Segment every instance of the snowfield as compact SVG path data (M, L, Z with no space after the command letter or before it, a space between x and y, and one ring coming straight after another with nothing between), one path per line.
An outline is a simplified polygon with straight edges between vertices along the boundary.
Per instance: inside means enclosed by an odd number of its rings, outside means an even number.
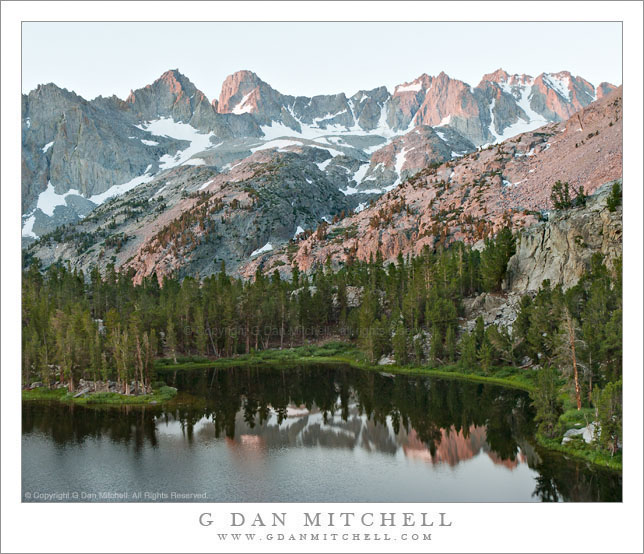
M516 99L519 106L525 114L526 119L519 118L515 123L503 129L501 134L497 133L494 126L495 118L493 111L496 103L496 99L494 99L490 107L491 124L490 125L490 133L495 137L494 144L502 142L522 133L533 131L549 122L544 117L533 111L530 105L530 98L532 90L531 81L522 88L513 87L507 83L501 83L501 87L504 92L511 95Z
M191 158L182 164L182 165L186 165L197 166L204 165L206 164L204 160L200 158Z
M53 217L55 208L58 206L66 206L66 197L70 195L76 195L80 196L80 190L72 189L62 194L56 193L54 186L53 186L49 180L46 190L39 195L36 208L41 210L45 214Z
M264 246L252 252L250 255L251 258L260 254L274 250L273 249L273 245L272 247L271 243L266 243Z
M28 237L37 239L39 237L33 231L33 225L35 222L35 215L31 215L25 219L21 233L23 237Z
M400 85L395 88L395 94L402 92L417 92L421 90L422 86L420 82L408 85Z
M98 205L115 196L121 195L131 190L141 184L147 183L153 179L154 175L147 173L150 169L150 165L144 174L136 177L125 183L113 186L103 193L93 195L88 199L92 202Z
M251 91L243 97L241 101L232 109L232 113L239 115L246 113L252 113L253 109L253 104L245 105L247 101L251 95L253 91Z
M159 161L159 169L164 170L172 168L183 164L194 155L215 146L210 139L216 136L212 133L205 134L199 131L190 125L180 122L176 122L169 118L163 118L135 126L138 128L148 132L152 135L161 136L191 142L187 149L178 151L174 156L167 154L161 157Z

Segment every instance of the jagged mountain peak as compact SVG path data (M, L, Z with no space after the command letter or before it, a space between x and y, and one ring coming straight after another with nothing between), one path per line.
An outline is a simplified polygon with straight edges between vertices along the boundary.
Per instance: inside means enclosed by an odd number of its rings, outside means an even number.
M601 82L596 88L597 99L600 99L605 96L611 93L619 88L612 84L607 82Z
M500 85L507 84L511 86L515 86L530 85L534 82L534 78L528 74L511 74L501 68L491 73L483 75L483 76L477 88L484 87L486 83L494 83Z
M164 84L172 90L177 92L181 90L190 90L191 93L197 90L195 85L184 75L177 69L172 69L163 73L160 78L156 80L154 84Z
M500 68L495 71L491 73L483 75L481 80L483 81L502 82L506 82L510 76L503 68Z
M58 96L81 102L87 102L86 100L74 92L59 86L54 83L48 83L39 85L27 95L30 98L42 98L50 96Z
M418 94L421 90L426 91L431 85L433 78L425 73L423 73L418 77L414 80L397 85L394 89L394 97L398 96L402 94L408 94L413 93Z
M388 96L389 94L387 87L382 86L372 89L368 90L362 89L358 91L353 95L352 94L351 99L355 100L359 100L363 97L367 96L372 97Z
M259 101L262 93L271 95L282 96L256 74L249 70L240 70L228 76L224 81L216 108L219 113L234 113L239 114L257 111ZM249 95L254 95L251 99Z
M226 78L225 82L231 80L237 82L247 82L252 83L256 85L264 82L256 73L251 70L243 69L244 70L239 70L230 75Z
M191 96L199 91L195 85L177 69L172 69L165 72L151 84L136 90L132 90L126 101L126 102L134 104L137 98L137 94L145 92L152 92L156 94L170 94L176 96L184 94Z

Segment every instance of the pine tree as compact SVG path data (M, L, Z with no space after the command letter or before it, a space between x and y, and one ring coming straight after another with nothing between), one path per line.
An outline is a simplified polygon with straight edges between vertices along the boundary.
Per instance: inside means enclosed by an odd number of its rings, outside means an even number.
M532 404L536 409L535 421L539 422L539 432L548 437L554 437L556 434L556 428L559 417L562 412L562 408L561 403L558 398L559 385L558 384L558 374L556 370L550 366L545 366L538 371L535 390L530 393Z
M204 311L202 307L198 305L194 312L194 316L193 331L195 335L195 347L198 355L203 356L208 354L208 339L205 320Z
M622 380L612 383L608 383L603 390L597 389L593 397L596 408L596 418L599 424L595 431L595 441L600 447L610 451L612 456L617 452L622 436Z
M621 186L620 182L615 182L612 187L610 195L608 196L606 204L609 212L615 212L618 206L620 206L622 201L622 195Z
M486 373L488 373L491 367L492 363L492 349L486 338L482 344L479 350L478 355L478 360L482 369Z
M560 181L556 181L551 190L551 200L555 209L562 210L570 208L572 204L570 193L570 187L568 182L563 183Z
M484 321L482 316L478 316L475 322L474 335L476 348L477 352L481 347L483 343L485 336L485 326Z
M457 348L456 333L453 325L448 325L445 338L445 350L447 359L451 362L453 362L456 360L457 352Z
M378 346L378 339L376 335L380 328L376 325L377 317L377 300L372 290L369 289L364 292L361 304L358 313L358 327L359 345L372 362L376 361Z
M434 362L441 362L441 358L443 357L443 338L442 334L438 325L434 325L432 328L432 333L430 347L430 356Z
M398 325L396 327L395 333L392 340L395 362L400 365L406 365L408 362L408 352L407 335L405 327L403 323L399 321Z
M166 335L165 340L167 348L175 364L177 364L177 353L176 355L177 342L175 328L172 319L170 319L167 324L166 331Z
M471 333L463 333L461 338L459 347L460 353L460 357L459 364L461 368L467 371L472 370L477 366L477 352L475 335Z

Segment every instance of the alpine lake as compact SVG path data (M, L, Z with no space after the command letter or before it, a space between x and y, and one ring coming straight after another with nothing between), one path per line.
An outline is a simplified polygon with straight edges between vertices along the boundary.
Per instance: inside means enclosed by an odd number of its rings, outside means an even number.
M22 410L22 488L24 501L105 502L463 502L622 501L621 474L538 447L534 437L536 426L528 392L498 386L413 375L398 375L326 364L283 368L253 367L194 370L163 370L158 377L180 391L171 402L156 406L84 406L47 401L24 402Z

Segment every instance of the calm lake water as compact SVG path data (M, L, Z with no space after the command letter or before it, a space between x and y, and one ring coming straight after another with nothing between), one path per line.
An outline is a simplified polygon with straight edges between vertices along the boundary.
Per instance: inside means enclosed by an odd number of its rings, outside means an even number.
M89 408L48 403L24 403L22 414L22 488L24 501L91 501L328 502L621 501L621 476L535 447L533 413L527 393L488 385L373 372L326 365L284 369L247 368L170 372L161 377L181 391L170 407Z

